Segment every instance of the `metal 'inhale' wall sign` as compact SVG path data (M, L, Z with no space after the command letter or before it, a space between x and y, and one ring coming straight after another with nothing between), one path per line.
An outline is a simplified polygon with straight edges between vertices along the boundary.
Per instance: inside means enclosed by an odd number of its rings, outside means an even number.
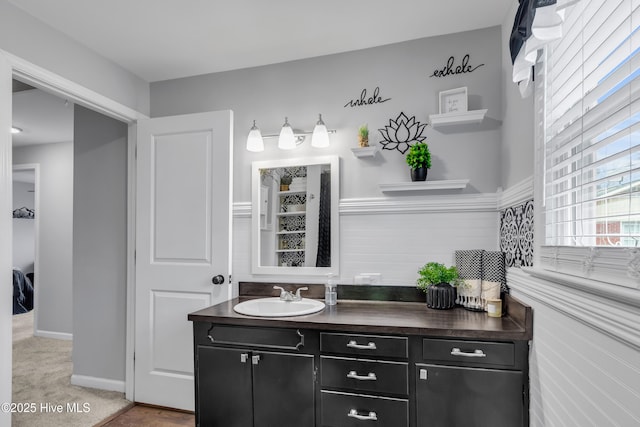
M373 92L373 96L367 96L367 89L362 89L359 99L353 99L347 102L344 106L344 108L349 107L359 107L368 105L384 103L392 99L390 98L383 98L380 94L380 88L376 87Z

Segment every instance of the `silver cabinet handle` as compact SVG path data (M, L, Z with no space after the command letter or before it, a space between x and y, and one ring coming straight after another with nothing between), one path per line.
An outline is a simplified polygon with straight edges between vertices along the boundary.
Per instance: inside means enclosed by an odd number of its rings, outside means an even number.
M348 342L347 347L357 349L376 350L377 348L375 343L373 342L369 342L368 344L364 345L357 344L356 340L352 340Z
M351 409L347 416L353 418L360 420L370 420L377 421L377 414L374 412L369 412L368 415L360 415L356 409Z
M347 378L355 379L358 380L373 381L377 380L377 377L375 373L371 372L364 376L358 375L356 371L351 371L347 374Z
M474 357L479 358L486 357L486 355L482 350L478 349L474 350L474 352L473 353L463 352L458 348L452 348L451 353L449 353L453 356L470 357Z
M258 355L253 355L252 358L252 364L254 365L258 365L260 360L260 356Z
M248 356L250 356L246 353L242 353L241 356L241 363L246 363L248 359Z

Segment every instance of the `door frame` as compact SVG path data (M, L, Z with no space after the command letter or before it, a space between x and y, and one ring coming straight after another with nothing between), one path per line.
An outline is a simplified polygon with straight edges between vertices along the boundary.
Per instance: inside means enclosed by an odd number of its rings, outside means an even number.
M138 120L150 118L144 114L57 74L5 51L0 49L0 112L9 112L8 119L12 117L12 103L11 92L6 96L6 89L11 83L10 79L15 78L100 113L128 124L127 158L127 172L129 177L136 177L135 151L136 145L136 124ZM127 300L126 309L125 390L125 397L129 400L133 400L134 393L134 354L135 266L134 262L135 240L135 179L128 179L127 190L127 269L126 276ZM0 180L11 184L12 160L11 134L0 134L0 163ZM4 327L0 332L0 360L11 360L12 346L11 334L4 336L8 328ZM0 401L11 402L11 371L3 373L4 367L0 366L0 379L3 383L8 384L8 388L0 388ZM11 222L0 219L0 234L11 237ZM0 186L0 200L11 200L11 186ZM0 277L0 289L10 290L8 273ZM11 238L8 243L0 247L0 254L8 254L11 260ZM6 313L1 313L9 307L11 296L8 303L0 306L0 319L6 318ZM0 128L8 129L0 113ZM5 262L0 269L8 269ZM0 201L0 207L5 205Z

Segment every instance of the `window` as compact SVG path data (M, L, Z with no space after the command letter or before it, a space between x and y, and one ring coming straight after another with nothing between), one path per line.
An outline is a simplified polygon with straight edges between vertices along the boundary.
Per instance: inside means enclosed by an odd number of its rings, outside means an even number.
M640 30L640 0L583 0L566 10L563 37L547 47L537 88L538 104L543 107L540 114L544 154L544 194L545 244L554 246L623 247L640 247Z

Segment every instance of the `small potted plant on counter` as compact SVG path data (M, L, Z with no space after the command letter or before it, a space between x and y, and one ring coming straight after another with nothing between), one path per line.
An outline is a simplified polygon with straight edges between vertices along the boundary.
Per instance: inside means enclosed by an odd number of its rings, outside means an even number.
M426 300L428 308L443 309L449 309L455 307L456 293L456 286L459 281L459 275L456 266L447 267L443 264L434 262L428 262L418 271L419 275L416 285L418 289L420 289L426 293Z
M431 166L431 155L427 144L423 142L418 142L409 148L409 151L406 155L405 159L410 168L411 177L412 181L425 181L427 177L427 171Z
M368 147L369 145L368 139L369 133L368 126L369 125L365 124L361 126L360 126L358 131L359 147L363 148L364 147Z

